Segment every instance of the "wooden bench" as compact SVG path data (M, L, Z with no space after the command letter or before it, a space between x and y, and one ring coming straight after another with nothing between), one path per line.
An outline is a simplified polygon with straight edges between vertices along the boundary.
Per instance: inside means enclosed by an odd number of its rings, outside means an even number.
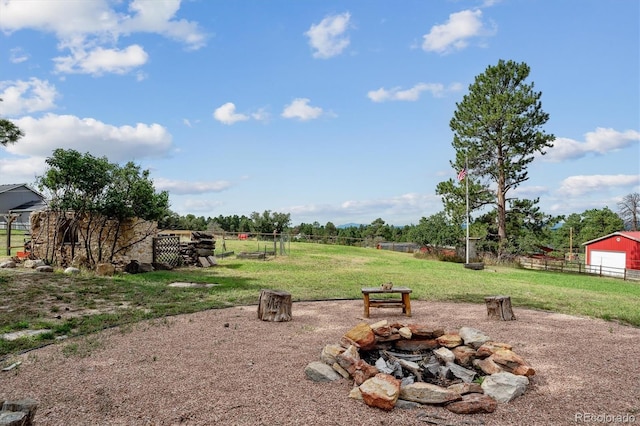
M364 316L369 319L371 307L378 308L402 308L402 312L409 317L411 316L410 294L412 290L406 287L395 287L386 290L379 287L365 287L361 289L364 301ZM381 299L371 299L370 294L401 294L401 299L394 298L394 299L389 298Z

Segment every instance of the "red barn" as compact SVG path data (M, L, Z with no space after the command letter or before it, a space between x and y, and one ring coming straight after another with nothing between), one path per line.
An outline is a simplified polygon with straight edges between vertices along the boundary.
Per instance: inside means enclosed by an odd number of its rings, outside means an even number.
M624 269L640 270L640 231L633 232L617 232L583 243L585 247L585 264L592 268L597 268L601 269L602 274L611 275L624 275Z

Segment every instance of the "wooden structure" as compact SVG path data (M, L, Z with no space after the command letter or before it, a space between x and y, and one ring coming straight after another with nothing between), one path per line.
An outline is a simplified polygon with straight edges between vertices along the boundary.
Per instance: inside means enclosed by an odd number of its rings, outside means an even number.
M292 318L291 310L292 304L291 294L287 292L278 290L261 289L258 306L258 318L264 321L281 322L290 321Z
M402 308L402 312L409 317L411 316L410 294L412 290L406 287L393 287L390 289L384 289L381 287L362 287L362 293L364 301L364 315L367 319L370 315L370 308ZM374 299L369 298L371 294L383 294L387 295L392 294L401 294L401 299L394 298Z
M619 276L624 278L626 270L640 270L640 231L620 231L583 243L585 247L585 263L588 271L602 275Z
M485 297L485 301L487 309L487 314L489 318L507 321L516 320L516 318L512 310L510 296L503 296L495 296Z

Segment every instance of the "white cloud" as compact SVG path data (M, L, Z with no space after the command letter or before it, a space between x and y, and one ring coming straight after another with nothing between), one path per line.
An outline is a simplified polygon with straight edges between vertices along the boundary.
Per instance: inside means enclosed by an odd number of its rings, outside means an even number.
M257 112L251 113L251 117L255 120L263 122L267 122L270 118L270 114L264 108L260 108Z
M154 186L160 190L166 190L173 194L183 195L188 194L199 194L224 191L228 189L232 186L230 182L222 180L207 182L198 181L196 182L173 180L158 178L154 180Z
M116 126L104 123L92 118L81 118L70 115L58 115L49 113L41 118L23 117L13 122L25 132L25 136L18 143L10 145L5 148L7 152L17 155L49 157L55 148L74 149L82 153L88 152L96 156L106 156L111 162L120 162L152 157L162 157L168 153L172 145L172 138L167 129L158 124L149 124L138 123L134 126Z
M122 2L115 2L108 0L76 1L64 2L64 10L61 10L61 3L49 0L1 0L0 29L6 34L25 29L54 33L59 41L58 48L63 51L69 50L70 54L54 58L57 73L86 73L96 75L107 73L126 73L146 63L148 56L143 47L134 44L124 48L118 47L118 41L121 36L140 32L156 34L184 43L191 51L205 46L207 36L199 27L197 23L174 17L180 8L181 0L150 1L146 0L131 0L128 4L128 10L122 10Z
M422 48L426 51L432 51L440 53L447 53L454 50L460 50L467 47L470 39L474 37L485 36L493 34L496 30L489 30L482 22L482 10L464 10L460 12L450 14L449 19L445 24L433 26L428 34L424 34Z
M318 107L313 107L309 105L310 100L306 98L296 98L288 105L284 109L281 116L285 118L296 118L302 121L305 121L318 118L323 114L322 108Z
M213 114L214 119L224 124L231 125L237 122L249 120L249 116L241 114L235 112L236 107L234 103L227 102L215 110Z
M30 56L26 53L20 48L18 47L19 48L14 48L10 50L10 62L17 64L24 62L28 60Z
M117 49L105 49L101 47L97 47L93 50L87 51L83 47L79 48L72 48L72 54L68 56L54 58L55 67L55 71L59 73L78 74L90 74L95 76L99 76L105 73L125 74L145 64L148 60L148 55L142 47L134 44L129 46L123 50Z
M56 107L55 100L59 95L54 85L50 84L48 81L35 78L25 81L21 80L13 81L0 81L0 97L3 101L0 104L0 115L5 116L15 116L26 113L30 113L49 110Z
M340 54L347 48L350 43L349 38L345 34L349 26L350 14L347 12L339 15L327 16L318 24L312 24L309 30L305 34L309 39L309 44L314 50L313 57L322 59L326 59Z
M612 188L632 186L640 184L640 175L621 175L581 175L569 177L563 180L558 191L559 194L573 197L595 192L601 192L606 191Z
M556 138L553 147L548 149L546 155L540 157L546 161L557 162L581 158L591 153L603 155L609 152L619 150L631 146L640 142L640 132L633 130L629 130L622 132L609 128L596 128L595 132L589 132L585 134L585 141L581 142L567 138Z
M398 87L387 89L382 88L368 92L367 96L374 102L397 101L414 101L418 100L422 92L428 91L435 97L442 97L446 91L459 91L461 87L460 83L455 83L449 86L449 89L445 89L444 85L437 83L419 83L409 89L403 90Z
M128 9L134 13L122 21L121 30L128 33L139 32L157 33L184 43L192 50L197 50L205 45L206 38L203 32L201 32L197 23L188 21L183 19L177 20L174 18L180 7L181 0L164 0L163 2L144 0L132 0Z
M189 199L185 201L182 206L179 210L182 214L205 213L211 215L213 215L216 210L224 204L220 201L215 201L208 199L199 199Z
M27 158L0 158L0 184L27 183L34 182L36 177L42 175L46 168L45 157L29 157ZM4 180L6 179L10 179L10 181Z

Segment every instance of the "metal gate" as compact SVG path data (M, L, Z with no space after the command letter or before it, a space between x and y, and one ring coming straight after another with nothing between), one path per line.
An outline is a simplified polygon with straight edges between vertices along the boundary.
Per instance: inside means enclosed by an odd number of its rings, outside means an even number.
M180 236L160 236L153 238L153 263L163 263L168 264L174 267L182 265L182 257L180 251Z

